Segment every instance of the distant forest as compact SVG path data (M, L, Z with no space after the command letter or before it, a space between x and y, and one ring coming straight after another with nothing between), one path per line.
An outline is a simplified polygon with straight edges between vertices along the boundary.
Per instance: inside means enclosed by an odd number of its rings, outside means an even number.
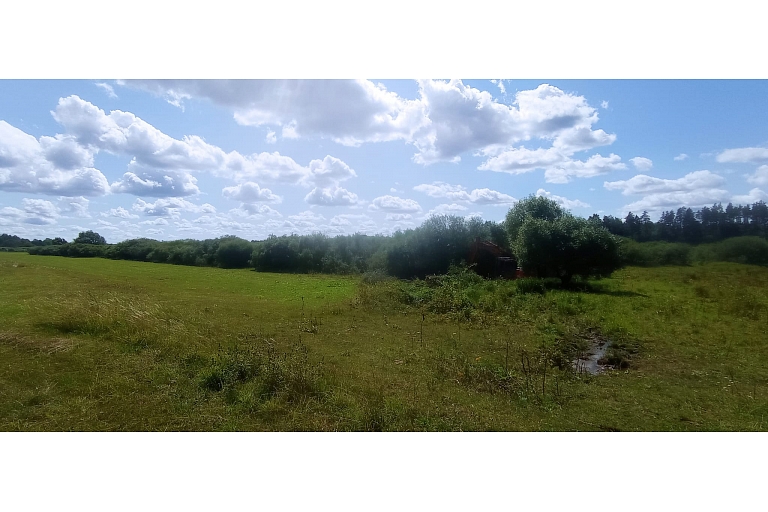
M504 222L484 221L478 218L438 215L429 218L416 228L397 232L390 236L356 234L331 237L323 234L271 236L261 241L249 241L233 236L204 240L180 240L163 242L142 238L109 244L97 233L83 232L71 244L61 238L29 241L14 235L0 234L0 246L12 250L26 250L31 254L105 258L227 268L253 268L260 271L278 272L350 274L377 271L404 278L446 273L450 266L466 260L475 239L488 240L509 251L510 246ZM592 215L588 220L625 239L622 252L625 264L646 265L687 264L693 261L737 261L768 265L768 204L760 201L750 205L715 205L697 210L683 207L675 211L665 211L655 223L646 211L639 215L630 213L624 218ZM741 237L741 241L729 241Z
M682 207L675 211L664 211L657 222L652 222L646 210L639 216L631 212L623 219L611 216L600 217L595 213L588 220L600 223L613 234L629 238L639 242L654 241L679 242L694 244L705 242L714 242L737 236L768 236L768 205L762 200L746 206L729 204L724 208L720 203L694 211L690 208Z
M68 243L65 239L58 237L53 239L49 238L42 240L37 239L31 240L19 237L15 235L4 234L0 234L0 247L9 248L21 248L54 245L60 245Z

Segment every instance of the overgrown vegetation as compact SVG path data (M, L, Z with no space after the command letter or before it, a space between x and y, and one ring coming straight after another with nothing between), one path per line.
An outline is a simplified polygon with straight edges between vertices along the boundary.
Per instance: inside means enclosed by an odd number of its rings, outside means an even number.
M705 263L718 262L730 262L768 266L768 241L759 237L744 236L696 246L682 243L654 242L639 243L626 239L622 242L620 252L622 264L648 267L673 265L682 266Z
M625 265L631 265L649 267L673 265L685 266L692 264L691 252L694 247L689 244L681 243L659 242L650 242L640 243L626 239L621 243L620 254L622 261Z
M724 240L718 243L710 244L703 244L698 246L692 250L692 259L696 262L702 263L719 261L726 262L732 262L764 266L768 265L768 241L759 237L749 236L741 237Z

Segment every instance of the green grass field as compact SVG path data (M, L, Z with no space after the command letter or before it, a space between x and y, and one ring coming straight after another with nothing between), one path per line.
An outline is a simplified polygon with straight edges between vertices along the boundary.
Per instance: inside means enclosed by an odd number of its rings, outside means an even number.
M275 274L98 259L77 259L0 252L0 430L655 430L766 430L768 416L768 268L720 262L690 267L627 268L582 290L527 289L524 282L485 282L454 280L442 285L383 280L366 284L358 277ZM610 340L617 367L596 376L573 371L569 359L595 338Z

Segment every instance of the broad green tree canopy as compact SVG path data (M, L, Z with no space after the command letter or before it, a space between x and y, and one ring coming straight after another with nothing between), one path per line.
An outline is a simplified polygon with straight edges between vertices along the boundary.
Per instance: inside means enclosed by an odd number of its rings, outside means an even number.
M89 230L84 232L80 232L78 236L74 241L74 243L86 244L97 245L104 245L107 243L105 238L92 230Z
M620 267L619 248L618 240L600 225L572 215L554 201L544 197L530 197L520 201L508 212L506 224L513 252L524 272L543 277L559 277L565 284L575 276L588 277L609 275Z

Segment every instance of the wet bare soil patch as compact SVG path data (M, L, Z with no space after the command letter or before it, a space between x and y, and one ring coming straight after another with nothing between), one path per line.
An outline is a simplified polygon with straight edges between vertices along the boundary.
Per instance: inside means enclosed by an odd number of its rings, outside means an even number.
M606 353L613 343L608 339L596 331L591 330L583 336L587 344L587 348L577 354L576 359L572 361L572 365L577 373L586 373L594 375L600 374L607 369L615 369L614 365L610 364L606 357Z
M581 335L581 342L574 358L570 363L577 373L584 373L595 375L602 373L607 370L626 369L630 367L632 360L639 350L639 345L634 341L623 339L612 339L605 336L595 329L590 329Z

